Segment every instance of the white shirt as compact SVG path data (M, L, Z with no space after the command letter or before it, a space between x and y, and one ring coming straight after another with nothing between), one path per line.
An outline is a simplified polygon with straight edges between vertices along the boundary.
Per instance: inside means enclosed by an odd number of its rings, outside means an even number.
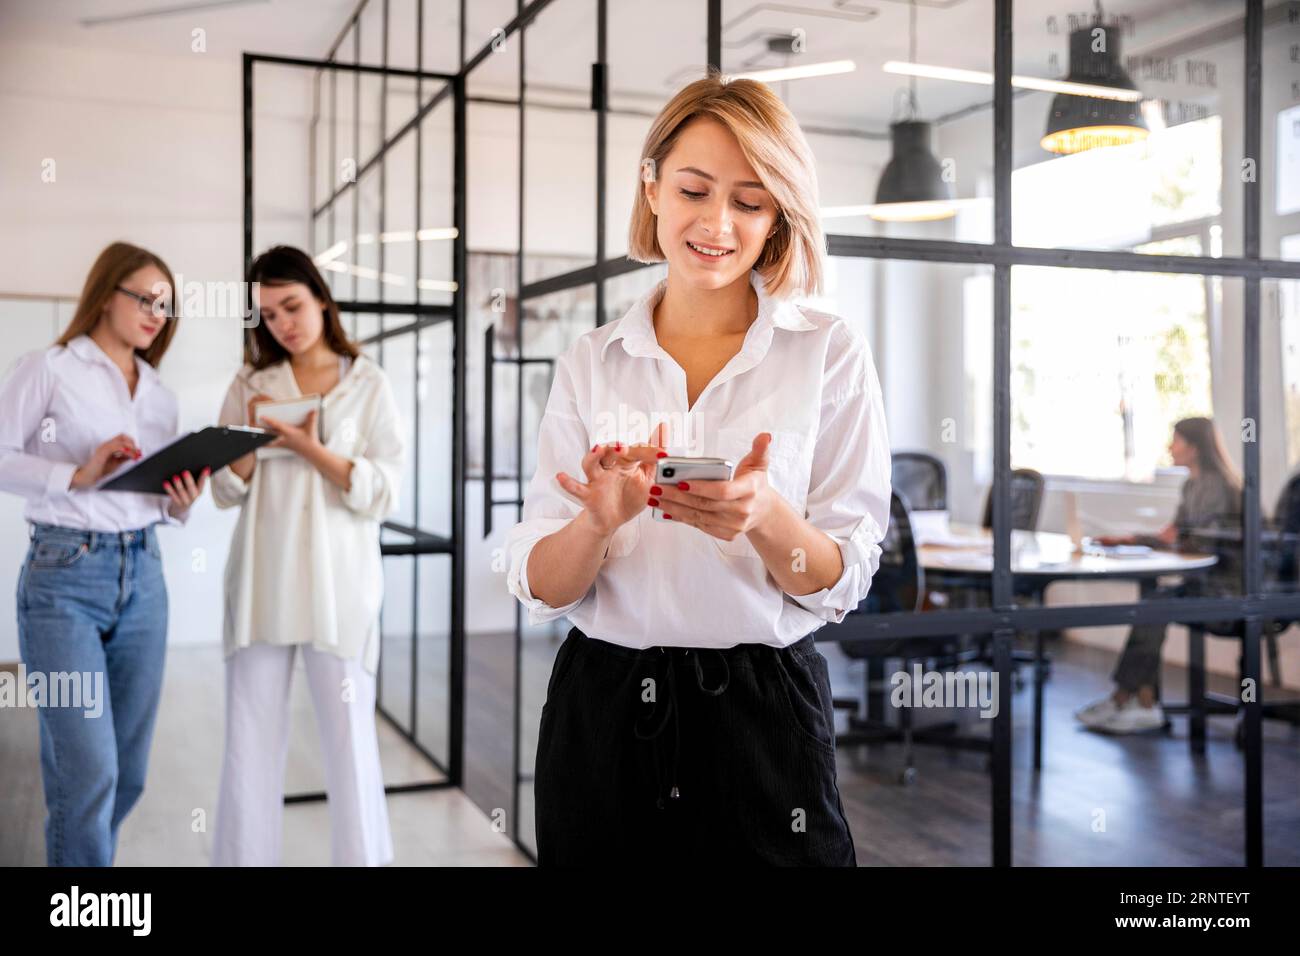
M321 427L324 446L351 461L350 489L345 493L299 455L259 459L247 484L227 466L212 474L212 495L218 508L241 507L225 570L224 655L256 642L279 645L306 644L344 658L360 658L367 672L376 673L379 655L379 614L384 592L378 525L397 509L405 448L397 405L387 374L364 354L356 359L322 400ZM248 399L261 392L278 401L302 396L287 360L258 371L246 365L229 387L219 418L220 424L246 424Z
M80 335L61 345L27 353L16 361L0 388L0 489L26 497L25 519L74 529L118 532L139 529L161 522L180 525L188 519L188 510L177 520L167 510L171 500L161 487L158 494L68 488L73 475L102 443L122 432L132 437L146 458L178 437L178 406L175 396L161 381L155 368L138 355L134 356L139 379L133 396L121 370L89 335Z
M769 297L759 272L750 273L759 299L759 309L741 348L688 409L685 371L657 342L651 315L667 284L664 279L619 320L581 335L557 360L553 385L540 427L537 467L524 497L523 520L508 532L508 588L526 608L533 626L565 615L588 636L635 648L656 646L727 647L745 642L786 646L828 622L838 622L865 597L879 562L890 497L890 454L880 386L867 343L840 318ZM579 460L598 442L647 442L651 428L661 420L669 421L669 454L726 457L738 463L760 432L771 431L768 482L795 510L838 543L845 569L829 588L798 596L782 592L745 534L728 543L687 524L652 520L649 506L618 529L592 586L583 597L565 607L552 607L531 594L526 575L528 555L538 540L561 529L582 510L554 479L561 470L585 482Z

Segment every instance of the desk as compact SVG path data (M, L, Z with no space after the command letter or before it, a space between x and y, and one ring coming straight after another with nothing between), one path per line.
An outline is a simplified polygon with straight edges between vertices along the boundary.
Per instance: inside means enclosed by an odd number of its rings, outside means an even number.
M1060 533L1012 530L1011 562L1016 595L1041 603L1048 584L1064 580L1137 581L1143 599L1154 589L1160 576L1204 573L1218 562L1216 555L1153 550L1147 553L1124 556L1101 553L1074 554L1070 537ZM991 529L961 525L945 525L916 528L918 560L925 573L927 586L988 588L993 568ZM1041 770L1043 634L1035 631L1033 669L1033 769ZM1192 674L1190 693L1199 701L1204 679L1203 672ZM1196 657L1195 634L1192 651Z

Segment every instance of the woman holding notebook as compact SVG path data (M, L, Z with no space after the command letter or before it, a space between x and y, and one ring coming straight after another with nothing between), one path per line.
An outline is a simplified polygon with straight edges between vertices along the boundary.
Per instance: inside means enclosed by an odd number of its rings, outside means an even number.
M281 436L265 451L248 455L211 475L216 506L241 508L225 571L226 738L214 839L214 865L278 865L280 857L283 780L289 728L289 693L295 654L300 647L321 735L332 832L332 860L335 865L384 865L393 858L374 718L380 606L384 592L378 525L397 508L405 444L392 389L385 372L348 340L329 289L310 258L299 249L278 245L255 259L249 275L259 319L246 343L246 363L228 388L219 423L268 427Z
M50 866L107 866L113 862L120 824L142 794L161 689L168 620L168 602L156 525L184 523L204 484L205 475L178 475L154 493L111 491L95 487L101 479L171 443L178 431L178 401L156 371L177 329L170 306L174 284L169 267L152 252L118 241L102 251L89 272L71 322L53 345L21 356L0 385L0 490L23 495L32 537L16 588L19 647L39 716L41 765L47 811L45 826L47 861ZM71 700L53 691L71 683Z

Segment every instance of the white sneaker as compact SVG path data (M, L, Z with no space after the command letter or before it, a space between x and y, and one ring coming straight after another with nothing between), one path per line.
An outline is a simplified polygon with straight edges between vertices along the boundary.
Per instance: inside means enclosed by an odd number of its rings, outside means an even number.
M1125 705L1119 708L1106 720L1094 725L1093 729L1112 734L1129 734L1138 733L1164 728L1165 718L1163 710L1159 702L1148 708L1140 705L1136 699L1130 699Z
M1076 719L1089 727L1108 719L1118 709L1113 696L1107 695L1075 711L1074 715Z

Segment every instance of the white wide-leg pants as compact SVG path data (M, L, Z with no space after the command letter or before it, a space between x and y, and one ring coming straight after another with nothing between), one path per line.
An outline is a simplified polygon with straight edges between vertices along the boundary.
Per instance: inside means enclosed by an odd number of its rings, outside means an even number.
M226 718L225 747L214 833L213 866L279 866L281 861L284 776L290 731L290 689L296 650L301 648L322 743L331 833L331 860L335 866L377 866L392 863L393 851L375 727L375 678L363 669L360 659L346 659L302 645L254 644L236 651L226 662Z

